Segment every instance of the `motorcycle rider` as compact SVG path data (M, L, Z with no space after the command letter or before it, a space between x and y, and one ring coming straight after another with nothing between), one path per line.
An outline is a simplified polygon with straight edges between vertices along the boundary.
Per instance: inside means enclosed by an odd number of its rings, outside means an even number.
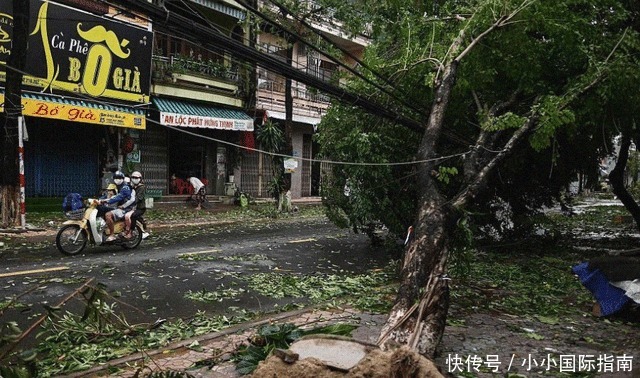
M132 190L125 182L125 177L124 173L120 171L116 171L113 175L113 181L118 189L118 193L114 196L108 199L104 199L100 200L100 203L109 205L116 204L117 208L106 213L105 218L110 235L104 242L112 242L116 240L116 236L114 232L115 221L122 219L125 213L125 209L130 206L135 202L135 195L132 199Z
M130 177L132 186L135 193L135 208L125 214L125 230L124 239L130 239L133 237L132 230L137 220L139 220L146 211L146 188L142 180L142 174L138 171L134 171Z

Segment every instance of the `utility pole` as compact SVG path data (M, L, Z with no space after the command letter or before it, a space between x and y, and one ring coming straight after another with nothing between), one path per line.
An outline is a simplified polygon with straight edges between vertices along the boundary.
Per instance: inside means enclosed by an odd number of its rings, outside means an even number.
M284 153L289 156L293 156L292 134L293 134L293 103L292 82L291 78L287 76L285 79L285 118L284 127L285 149ZM288 172L282 167L280 168L284 170L282 188L279 198L278 208L282 211L289 212L291 208L290 198L286 194L291 191L292 183L292 173ZM286 55L287 65L293 67L293 53L296 40L286 37L287 47Z
M0 144L0 157L2 161L0 167L0 226L4 228L20 225L21 205L19 178L20 172L18 160L19 152L19 129L22 125L20 121L22 114L21 92L23 72L26 62L30 7L30 0L13 0L13 29L10 54L5 67L6 79L3 111L0 116L0 134L3 138Z

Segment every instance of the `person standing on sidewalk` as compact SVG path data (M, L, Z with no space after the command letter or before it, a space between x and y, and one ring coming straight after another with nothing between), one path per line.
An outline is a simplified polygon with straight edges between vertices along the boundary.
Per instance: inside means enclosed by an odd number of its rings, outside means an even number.
M125 230L124 239L130 239L133 237L132 230L136 223L146 211L146 187L142 181L142 174L135 170L131 175L131 182L132 186L135 191L135 209L126 213L125 216Z
M206 186L201 180L196 177L190 177L187 179L194 189L194 194L196 202L196 210L200 210L203 203L204 203L205 197Z

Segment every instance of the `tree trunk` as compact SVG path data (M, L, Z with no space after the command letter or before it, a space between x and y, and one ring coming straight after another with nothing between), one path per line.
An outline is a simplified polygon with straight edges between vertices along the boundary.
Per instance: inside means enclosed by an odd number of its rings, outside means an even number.
M503 151L477 171L473 177L467 177L467 185L457 197L451 200L446 198L440 193L435 176L438 150L437 145L443 133L445 117L460 62L482 39L496 29L508 23L518 12L517 10L506 16L502 16L482 33L475 37L461 50L465 37L463 30L453 42L449 51L457 56L442 67L430 113L416 158L424 163L419 165L417 179L419 191L419 209L414 226L415 234L405 251L401 275L401 285L394 305L382 331L378 343L382 345L389 339L408 345L426 357L433 358L444 332L449 303L449 293L446 274L446 268L449 251L450 230L454 227L460 213L456 210L464 207L466 203L474 198L485 188L487 178L506 154L527 132L535 121L531 120L515 133ZM480 166L473 162L472 166Z
M633 218L638 228L640 229L640 207L628 191L624 184L625 170L629 154L629 150L631 143L631 139L627 132L623 132L620 147L616 164L613 170L610 172L609 177L613 192L622 203Z
M0 224L0 228L9 228L17 226L19 223L19 190L15 185L2 185L0 188L0 210L1 217Z
M450 211L445 209L440 199L423 201L413 240L405 252L401 274L402 278L397 298L382 332L379 342L383 344L389 338L415 349L422 355L432 358L443 335L449 304L449 292L446 274L446 265L448 254L448 243L449 237L447 228L452 218Z
M422 355L432 358L444 332L449 303L449 293L446 274L449 237L448 230L455 220L455 211L446 204L446 200L439 191L433 171L435 166L430 160L436 155L436 145L439 139L444 122L444 117L455 80L459 60L454 59L444 70L441 82L436 91L434 101L417 156L418 160L427 161L419 166L418 185L420 192L418 215L414 227L414 236L405 251L401 275L401 285L394 305L383 329L378 343L383 345L388 338L416 349Z

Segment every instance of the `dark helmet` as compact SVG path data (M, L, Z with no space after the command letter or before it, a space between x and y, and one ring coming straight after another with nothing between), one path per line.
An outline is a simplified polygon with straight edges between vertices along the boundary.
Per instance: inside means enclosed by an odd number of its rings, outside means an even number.
M124 181L125 176L123 172L119 171L117 171L113 173L113 179L123 179Z

